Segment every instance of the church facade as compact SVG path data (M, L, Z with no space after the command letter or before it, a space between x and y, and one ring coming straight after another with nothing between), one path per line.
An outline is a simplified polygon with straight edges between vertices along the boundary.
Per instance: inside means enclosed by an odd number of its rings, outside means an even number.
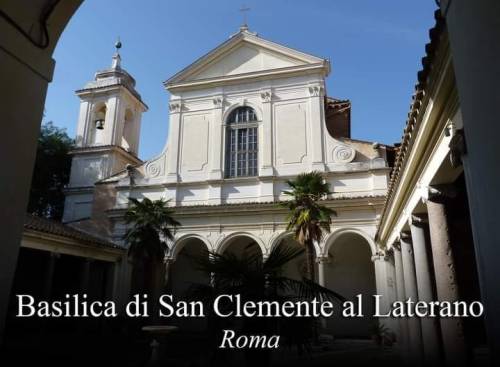
M360 293L370 296L375 293L388 294L396 291L387 276L389 265L374 240L388 185L391 146L350 139L350 102L326 97L325 81L331 70L328 60L304 53L267 40L250 31L244 26L226 41L166 81L165 88L170 92L168 140L162 154L143 163L137 157L141 115L147 108L135 88L135 81L121 66L120 54L115 53L111 69L96 73L96 78L77 93L81 100L77 137L77 148L74 152L70 183L67 189L64 221L78 227L89 229L120 243L125 230L123 217L131 197L169 200L181 225L165 259L173 292L181 294L188 283L199 277L185 255L204 248L221 253L225 251L260 251L264 259L272 248L286 242L294 246L292 235L286 231L286 210L278 205L284 198L282 191L288 188L286 181L303 172L320 171L329 183L332 193L323 203L336 211L331 232L316 247L318 282L350 298ZM335 328L348 336L368 336L371 321L367 319L350 321L349 327L338 327L347 320L334 320ZM304 259L300 259L288 270L293 277L304 273ZM367 314L371 313L369 300L365 304Z

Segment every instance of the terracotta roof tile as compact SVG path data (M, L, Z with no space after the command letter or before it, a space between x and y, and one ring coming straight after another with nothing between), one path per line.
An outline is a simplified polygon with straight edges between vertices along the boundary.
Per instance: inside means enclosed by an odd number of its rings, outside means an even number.
M422 68L417 74L417 82L408 114L408 118L404 129L401 143L397 148L397 154L394 166L391 173L387 195L382 216L383 220L388 204L393 200L393 194L399 180L401 172L405 166L408 149L415 127L418 115L422 112L421 109L422 101L425 95L429 76L434 61L434 57L440 41L440 37L445 29L445 21L441 14L439 9L434 12L435 24L429 31L430 42L425 47L425 55L422 59Z
M117 248L121 248L120 246L108 240L87 233L60 222L28 214L25 216L24 229L26 229L64 237L80 241L90 245Z

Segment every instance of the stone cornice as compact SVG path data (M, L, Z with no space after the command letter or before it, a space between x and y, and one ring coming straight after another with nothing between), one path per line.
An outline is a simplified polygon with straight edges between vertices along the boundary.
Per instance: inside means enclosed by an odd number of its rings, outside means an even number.
M116 152L130 160L134 162L134 164L140 164L144 162L142 160L132 153L119 146L113 145L103 145L99 146L83 147L78 147L74 149L69 152L70 155L80 154L87 154L102 153L108 151Z
M267 80L269 77L280 78L290 77L301 74L326 73L328 69L326 61L312 64L293 66L268 70L222 76L182 82L171 84L168 83L164 84L166 89L170 91L176 91L210 87L233 84L249 83L261 80Z
M286 201L271 201L269 202L249 202L235 203L216 205L200 205L172 206L172 209L175 211L176 215L183 216L198 215L202 214L206 216L226 214L235 215L241 215L271 213L286 213L288 208L280 207L280 203L284 203ZM352 208L382 206L385 196L371 196L347 198L342 198L323 200L322 205L334 208L341 208L344 210L349 210ZM126 210L126 206L121 208L115 208L107 211L110 217L121 217Z
M144 113L149 108L145 102L143 102L141 96L135 90L131 89L125 85L124 85L117 82L112 84L80 89L75 91L75 94L80 97L92 96L97 93L101 94L108 92L114 92L118 90L124 91L132 98L138 102L142 106Z

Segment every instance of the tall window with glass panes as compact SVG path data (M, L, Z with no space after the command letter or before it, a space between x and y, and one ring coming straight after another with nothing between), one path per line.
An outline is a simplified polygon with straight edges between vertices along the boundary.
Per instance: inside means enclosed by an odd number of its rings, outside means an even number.
M226 161L225 177L229 178L253 176L257 176L257 154L258 156L257 129L258 121L254 110L250 107L239 107L230 113L226 122L227 126Z

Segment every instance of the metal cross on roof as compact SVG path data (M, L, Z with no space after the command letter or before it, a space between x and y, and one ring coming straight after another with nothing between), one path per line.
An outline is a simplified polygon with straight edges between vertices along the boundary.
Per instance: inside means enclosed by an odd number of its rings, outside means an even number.
M243 26L247 26L247 17L246 12L250 11L252 9L248 7L247 7L243 4L241 8L238 10L242 13L243 21Z

